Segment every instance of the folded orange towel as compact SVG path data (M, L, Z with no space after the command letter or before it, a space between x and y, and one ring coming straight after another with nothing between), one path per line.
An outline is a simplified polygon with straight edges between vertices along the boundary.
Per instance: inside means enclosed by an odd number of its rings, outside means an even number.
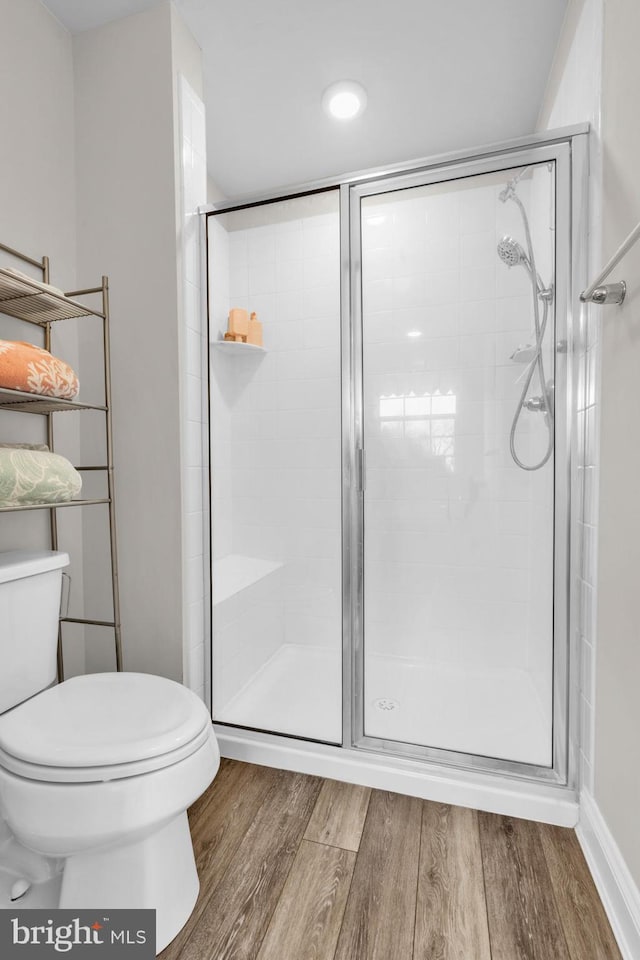
M72 399L77 396L79 389L78 379L72 368L63 361L53 356L46 350L26 342L0 340L0 387L8 388L41 395L67 399Z

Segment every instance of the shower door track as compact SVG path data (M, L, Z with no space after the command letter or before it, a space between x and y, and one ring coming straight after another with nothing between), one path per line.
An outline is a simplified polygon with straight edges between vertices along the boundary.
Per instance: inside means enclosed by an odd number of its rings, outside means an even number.
M379 169L202 207L199 212L205 215L234 211L340 188L342 440L342 504L343 750L407 762L423 761L437 766L574 789L577 772L578 697L569 697L577 682L576 600L571 574L577 563L577 544L571 535L570 510L578 495L576 463L576 387L575 362L566 363L566 383L559 393L556 437L561 454L555 457L553 681L553 763L550 767L364 736L364 545L362 355L362 315L359 249L359 198L403 186L426 185L548 160L557 162L557 227L556 262L567 266L564 275L556 270L556 342L568 341L570 358L577 341L577 295L586 283L585 244L588 125L582 124L555 131ZM258 744L272 737L274 744L293 736L250 730L239 725L220 723L220 728L237 729Z

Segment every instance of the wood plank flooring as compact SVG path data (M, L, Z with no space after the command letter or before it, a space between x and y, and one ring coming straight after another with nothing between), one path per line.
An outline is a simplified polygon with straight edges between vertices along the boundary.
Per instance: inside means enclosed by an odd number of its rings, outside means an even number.
M224 760L213 784L188 812L202 889L193 915L181 933L161 954L162 960L622 960L573 831L274 769Z
M481 848L478 827L478 815L475 810L432 803L423 803L420 868L418 883L414 954L416 960L439 958L472 958L476 960L491 960Z

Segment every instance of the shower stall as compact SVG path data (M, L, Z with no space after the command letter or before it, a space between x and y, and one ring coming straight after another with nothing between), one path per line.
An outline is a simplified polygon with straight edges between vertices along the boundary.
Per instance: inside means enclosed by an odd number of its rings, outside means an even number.
M210 359L212 626L212 716L222 737L241 733L245 742L305 751L320 743L326 754L398 762L413 771L444 768L571 787L573 774L571 559L571 492L578 474L574 454L574 348L578 334L572 311L579 274L585 129L574 130L363 174L210 209L206 215ZM264 347L224 338L230 308L254 311L263 325Z

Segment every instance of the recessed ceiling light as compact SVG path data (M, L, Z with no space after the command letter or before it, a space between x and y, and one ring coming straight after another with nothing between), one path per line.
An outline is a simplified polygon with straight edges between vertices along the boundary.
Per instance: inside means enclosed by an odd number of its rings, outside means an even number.
M322 104L325 111L331 117L342 120L352 119L364 111L367 101L367 95L365 89L360 83L350 80L343 80L331 84L324 92L322 99Z
M417 331L413 330L415 331L409 331L406 335L410 338L417 338L421 336L422 335L421 331Z

